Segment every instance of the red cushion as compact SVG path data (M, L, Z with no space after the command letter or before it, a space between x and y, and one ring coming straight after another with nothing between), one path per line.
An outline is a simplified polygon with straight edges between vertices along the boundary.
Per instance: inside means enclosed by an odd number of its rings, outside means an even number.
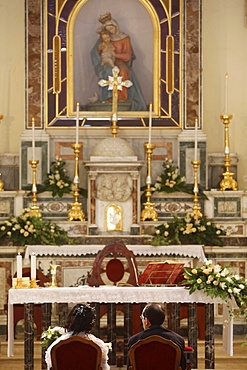
M193 348L190 346L185 346L184 349L184 351L193 351Z

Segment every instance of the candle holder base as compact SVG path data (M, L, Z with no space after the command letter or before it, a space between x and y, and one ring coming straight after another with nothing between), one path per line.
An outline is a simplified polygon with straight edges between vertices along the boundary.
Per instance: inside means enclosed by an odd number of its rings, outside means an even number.
M39 207L34 205L30 207L30 211L29 213L31 217L34 217L41 218L42 216L39 210Z
M17 278L16 283L17 281L15 288L18 289L23 288L22 278Z
M238 185L236 180L234 178L233 180L234 173L226 171L226 172L223 173L223 178L220 183L220 190L238 190Z
M33 278L31 278L30 282L30 286L28 287L33 288L37 288L40 286L36 283L40 280L37 280Z
M154 221L158 221L158 215L156 211L155 211L153 207L154 207L155 203L147 202L142 205L144 205L144 209L141 212L141 217L140 215L141 221L149 220Z
M201 208L198 204L194 204L193 208L192 206L192 211L194 215L194 218L198 220L199 219L203 216L201 212ZM194 198L194 203L196 202Z
M85 216L83 210L82 211L81 206L82 204L78 202L74 202L71 206L71 210L68 213L68 220L71 221L83 221L85 220Z

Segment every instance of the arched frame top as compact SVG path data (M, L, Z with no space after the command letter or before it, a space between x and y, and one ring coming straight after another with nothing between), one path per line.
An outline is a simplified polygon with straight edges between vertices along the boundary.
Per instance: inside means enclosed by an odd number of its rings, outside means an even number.
M46 0L46 19L45 92L45 115L46 127L71 127L75 125L76 108L76 102L79 101L81 106L79 114L84 126L91 127L100 127L109 126L110 111L99 110L95 111L87 109L89 100L97 89L97 79L90 60L90 46L92 47L98 36L96 30L99 25L98 16L106 11L111 11L113 18L117 20L121 30L130 36L136 59L133 64L133 69L138 78L147 108L145 111L119 111L118 126L144 127L148 124L149 114L148 109L149 103L153 102L153 110L152 115L154 127L182 128L182 47L183 43L182 26L183 13L182 0L129 0L121 1L111 0L104 1L104 8L95 8L95 0ZM126 1L134 8L126 10ZM138 18L134 15L138 13Z

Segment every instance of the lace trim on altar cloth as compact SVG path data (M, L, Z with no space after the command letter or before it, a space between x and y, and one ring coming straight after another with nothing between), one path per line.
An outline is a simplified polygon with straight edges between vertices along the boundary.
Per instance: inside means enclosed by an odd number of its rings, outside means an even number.
M132 251L137 256L144 256L146 255L151 256L153 255L157 256L162 255L172 255L188 257L197 258L203 262L205 258L204 250L202 245L180 245L162 246L140 245L126 245L128 249ZM52 246L37 245L33 246L27 246L25 252L24 264L27 265L29 262L30 255L33 253L40 256L56 255L61 256L76 256L92 254L96 254L106 246L104 245L77 245L79 246L72 245Z

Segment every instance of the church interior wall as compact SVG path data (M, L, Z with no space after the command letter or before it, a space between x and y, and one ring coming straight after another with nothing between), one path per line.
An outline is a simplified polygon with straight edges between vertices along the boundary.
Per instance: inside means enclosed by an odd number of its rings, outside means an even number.
M247 27L245 21L245 0L201 0L203 9L202 20L202 98L203 103L202 125L205 136L203 145L207 146L207 154L224 152L224 128L220 116L224 111L225 88L225 74L228 73L229 111L233 116L230 126L230 148L232 153L238 153L238 182L240 190L244 190L245 186L244 176L246 172L245 159L247 152L245 141L247 111L246 110L247 90L247 80L245 76L247 55L246 40ZM20 138L25 130L26 123L25 88L25 0L0 0L1 19L0 26L0 47L2 51L0 61L0 114L4 116L0 123L0 171L3 164L2 158L9 156L11 164L15 166L20 150ZM174 161L179 162L178 145L175 132L164 130L154 132L155 141L164 146L157 149L157 156L160 152L172 154ZM73 172L72 150L62 143L66 142L64 132L57 130L56 135L52 134L49 144L50 150L50 157L52 161L56 154L63 153L68 156L68 171L72 178ZM147 137L139 131L123 129L120 136L130 141L135 153L139 160L143 160L145 156L143 144ZM106 129L99 132L90 131L80 136L83 142L83 152L82 161L89 159L93 149L99 139L109 134ZM81 187L87 187L86 171L81 163L80 172ZM154 178L159 172L163 159L161 155L154 163L153 170ZM6 274L10 272L9 264L15 260L15 251L8 260L4 261L9 265ZM144 183L146 169L144 164L142 172L142 183ZM238 258L236 250L227 259ZM246 264L246 253L241 258ZM247 231L242 231L236 235L244 235ZM237 222L243 217L240 213ZM47 130L48 135L54 130ZM202 171L206 172L205 163ZM18 182L15 179L15 190ZM213 250L211 255L215 257ZM11 269L15 269L13 263ZM33 1L29 0L30 6Z
M225 90L225 74L228 73L228 100L229 114L233 115L229 128L231 153L238 153L239 162L238 165L238 181L239 189L245 189L244 179L243 177L246 173L245 159L247 154L247 148L245 142L247 112L246 107L247 90L246 67L247 52L246 45L247 30L246 19L246 2L243 0L221 0L217 1L211 0L203 0L203 17L202 21L203 27L203 120L203 129L207 136L207 141L208 153L222 153L222 149L224 144L223 127L220 117L224 110Z
M0 115L3 115L3 119L0 122L0 139L1 137L0 153L19 154L20 136L24 130L25 110L25 11L25 0L16 0L10 1L0 0L1 19L0 32L0 47L1 51L0 66Z

